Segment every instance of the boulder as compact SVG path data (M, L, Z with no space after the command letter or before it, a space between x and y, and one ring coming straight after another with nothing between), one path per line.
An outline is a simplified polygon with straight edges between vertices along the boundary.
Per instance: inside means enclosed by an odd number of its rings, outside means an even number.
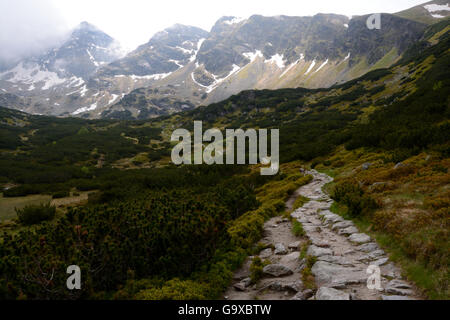
M317 283L322 286L337 288L341 288L351 284L358 284L367 282L367 274L363 271L356 268L348 267L327 262L323 261L319 261L314 264L311 270L313 275L314 275Z
M357 250L368 253L375 251L380 249L378 245L379 244L373 243L367 243L362 245L358 247L357 246Z
M281 277L291 275L293 274L293 271L289 268L283 265L279 264L270 264L263 268L263 273L270 276L277 277Z
M293 252L289 254L282 257L280 261L281 264L286 265L294 263L299 262L300 252Z
M342 229L344 229L350 227L354 227L354 223L350 221L341 221L343 222L339 222L333 225L332 230L335 231Z
M302 301L307 300L314 296L314 292L312 290L308 289L301 292L299 292L293 297L290 299L293 300Z
M340 235L344 235L348 236L354 234L359 233L359 231L356 227L352 226L347 228L346 228L339 231L338 234Z
M362 170L366 171L367 170L372 166L372 163L364 163L362 166Z
M403 296L413 295L412 287L407 283L403 281L397 280L393 280L388 283L388 284L385 289L385 292L396 295Z
M354 243L358 244L362 244L367 243L371 241L371 239L368 235L361 233L356 233L358 234L354 234L349 237L349 240Z
M275 252L274 250L275 255L284 255L288 253L288 251L284 245L285 244L279 243L275 245Z
M389 263L389 258L382 258L380 259L375 261L371 263L371 265L380 266L385 265L388 261Z
M309 247L307 253L310 256L319 257L327 255L333 255L333 251L331 249L325 248L321 248L313 245Z

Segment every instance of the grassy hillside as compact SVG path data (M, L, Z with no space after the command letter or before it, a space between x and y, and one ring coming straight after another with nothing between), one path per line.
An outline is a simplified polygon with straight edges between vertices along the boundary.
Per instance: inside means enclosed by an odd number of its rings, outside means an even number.
M448 274L449 214L449 96L450 38L446 23L429 28L423 41L412 47L396 65L389 69L379 69L350 82L327 89L285 89L273 91L245 91L222 102L175 115L147 121L94 121L35 116L0 108L0 183L7 187L2 196L12 199L29 195L49 195L55 198L70 193L90 192L87 203L62 202L55 219L28 228L16 220L0 226L3 235L0 239L0 298L35 298L205 299L217 298L230 282L232 273L254 249L253 244L260 239L264 220L284 211L284 201L299 187L310 180L298 172L301 165L310 166L336 176L336 184L328 187L339 204L333 209L338 213L351 216L363 227L374 234L386 250L403 265L407 277L416 282L430 298L449 298ZM261 177L257 168L245 166L200 166L176 168L170 164L170 134L177 128L191 129L195 120L203 120L205 128L280 128L281 173L274 177ZM76 263L88 272L84 289L75 296L63 289L66 278L65 267Z

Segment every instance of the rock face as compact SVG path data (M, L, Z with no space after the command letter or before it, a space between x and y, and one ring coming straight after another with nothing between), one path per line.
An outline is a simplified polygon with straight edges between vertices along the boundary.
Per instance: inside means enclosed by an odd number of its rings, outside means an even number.
M349 294L332 288L322 287L321 287L316 294L316 300L350 300L350 296Z

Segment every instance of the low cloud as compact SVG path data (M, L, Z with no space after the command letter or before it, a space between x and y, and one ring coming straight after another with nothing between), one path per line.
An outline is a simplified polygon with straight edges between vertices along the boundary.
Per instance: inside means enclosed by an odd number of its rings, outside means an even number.
M40 53L56 45L65 39L69 30L64 20L57 10L54 6L51 0L1 0L0 5L1 18L0 21L0 68L15 63L21 59Z

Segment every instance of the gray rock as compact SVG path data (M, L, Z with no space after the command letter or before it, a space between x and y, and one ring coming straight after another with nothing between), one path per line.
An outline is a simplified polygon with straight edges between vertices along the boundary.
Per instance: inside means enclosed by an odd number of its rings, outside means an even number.
M412 286L406 282L404 281L394 279L388 283L387 287L393 287L403 289L412 289Z
M286 290L293 291L297 293L302 291L304 288L303 282L300 280L298 280L293 282L287 283L283 286L283 289Z
M353 227L354 225L354 223L350 221L344 221L337 223L333 225L332 230L335 231L342 229L348 228L349 227Z
M263 250L259 255L260 258L265 259L271 256L272 254L272 249L270 248L266 248L268 249Z
M324 248L320 248L316 246L313 245L309 247L307 253L310 256L319 257L327 255L333 255L333 251L330 249Z
M341 235L350 235L354 234L359 233L359 231L356 227L352 226L347 228L346 228L339 231L338 234Z
M385 255L385 252L384 251L380 249L381 250L376 250L369 253L368 256L369 258L373 260L378 259L384 255Z
M344 220L342 217L329 211L323 211L320 215L325 221L325 223L330 224L335 224L339 222L343 222Z
M361 244L367 243L371 241L371 239L368 235L361 233L357 234L354 234L349 237L349 240L354 243Z
M316 294L316 300L350 300L350 296L348 293L331 288L323 287L321 287Z
M284 255L288 253L288 251L284 245L285 244L279 243L275 245L275 252L274 250L275 255Z
M368 253L375 251L380 249L378 245L375 243L366 243L368 244L364 244L358 247L357 246L357 250Z
M299 248L301 244L301 241L299 241L289 244L288 248L294 250L300 249Z
M394 265L393 263L390 263L388 264L382 268L382 275L389 278L401 278L401 270Z
M336 264L344 266L348 266L352 267L354 266L350 261L345 258L341 256L338 256L326 255L318 258L319 261L324 261L329 263Z
M322 240L312 240L312 244L317 247L322 248L329 248L330 246L331 245L327 242Z
M280 261L281 264L286 265L298 262L299 261L300 253L301 252L293 252L287 255L282 257Z
M280 277L287 276L293 274L293 271L289 268L283 265L279 264L272 264L263 268L263 273L270 276L276 277Z
M393 280L388 283L388 284L385 289L385 292L396 295L404 296L413 295L412 286L407 283L403 281L397 280Z
M369 169L372 165L372 163L365 163L362 165L362 169L365 171Z
M308 289L301 292L299 292L293 297L290 299L293 300L302 301L307 300L314 296L314 292L312 290Z
M235 286L233 286L236 291L244 292L246 289L245 285L241 282L239 283L233 285Z
M389 258L382 258L380 259L375 261L371 263L371 265L380 266L384 265L385 264L389 261Z
M350 284L358 284L367 282L368 275L364 271L354 268L335 264L323 261L319 261L314 264L311 270L315 277L316 281L319 285L324 286L338 288L344 287Z

